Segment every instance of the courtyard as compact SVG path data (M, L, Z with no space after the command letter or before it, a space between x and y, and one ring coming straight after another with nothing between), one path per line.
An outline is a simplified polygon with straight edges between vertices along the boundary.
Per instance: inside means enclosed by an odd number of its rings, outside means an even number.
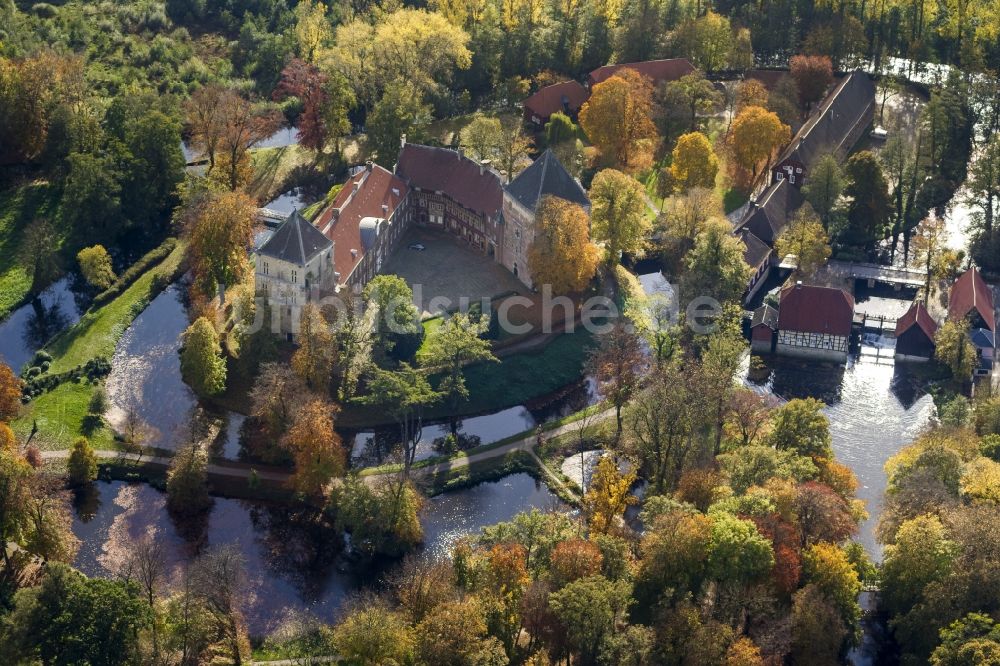
M444 232L422 228L411 228L405 234L396 250L385 263L380 272L384 274L396 274L406 280L413 290L415 303L425 317L439 314L443 308L449 310L459 307L462 298L472 303L484 298L493 298L514 293L530 295L529 289L492 258L464 245L453 236ZM415 245L424 249L414 249Z

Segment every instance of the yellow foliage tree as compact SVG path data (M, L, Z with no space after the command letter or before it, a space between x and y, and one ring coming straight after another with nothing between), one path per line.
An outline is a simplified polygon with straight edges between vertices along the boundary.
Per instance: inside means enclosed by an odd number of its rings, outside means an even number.
M323 2L312 2L312 0L303 0L297 4L295 11L296 20L295 33L299 43L300 53L305 61L314 62L324 46L332 41L332 28L326 17L327 7Z
M292 425L282 440L283 445L292 453L295 465L295 472L289 482L299 492L310 497L319 497L323 495L329 481L335 477L342 476L346 467L346 455L339 436L334 429L333 415L337 407L323 400L315 399L306 403L296 414Z
M673 149L670 170L675 189L683 193L693 187L700 187L710 189L714 188L716 176L718 171L718 160L707 137L699 132L693 132L682 135Z
M582 207L554 197L544 197L536 212L536 225L535 238L528 250L528 263L533 282L537 287L548 283L555 294L579 292L585 288L594 275L600 260L600 250L590 241L588 216Z
M782 258L789 254L797 256L798 272L805 276L812 276L819 267L825 263L831 254L830 240L819 218L808 203L797 211L788 227L784 230L776 241L775 248L778 257Z
M617 263L622 253L638 254L643 251L652 224L646 214L647 204L643 185L634 178L624 173L611 169L606 169L599 172L593 179L590 191L592 224L594 238L604 243L609 263Z
M748 106L740 111L733 123L729 137L729 144L736 166L744 172L746 184L750 185L755 181L761 169L778 148L790 140L791 134L789 126L782 123L776 114L758 106Z
M294 371L312 390L325 393L329 388L334 361L334 350L332 328L320 310L316 305L309 303L302 307L297 338L299 345L292 357L291 364Z
M599 150L603 156L628 170L640 169L649 165L658 135L652 119L652 94L651 87L645 78L632 69L623 69L603 82L594 86L591 96L581 109L579 116L581 125L590 140Z
M938 330L935 335L935 358L950 369L954 380L959 383L968 381L972 374L976 361L976 351L968 336L969 323L963 320L959 322L953 321L947 321Z
M590 530L604 534L611 531L628 506L638 501L629 491L636 479L636 473L631 470L624 474L620 472L613 455L605 455L599 462L591 482L591 486L583 498L583 505L589 520Z
M1000 464L985 457L980 457L968 464L963 473L960 483L961 492L964 497L973 502L988 502L1000 507Z

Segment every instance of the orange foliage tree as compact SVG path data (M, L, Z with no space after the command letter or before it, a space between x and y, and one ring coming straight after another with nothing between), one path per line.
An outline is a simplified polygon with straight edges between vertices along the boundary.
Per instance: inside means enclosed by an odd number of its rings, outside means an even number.
M290 482L298 492L311 497L321 497L327 485L332 478L342 476L346 467L346 455L340 439L334 429L333 415L336 406L319 399L315 399L306 403L295 416L292 425L283 438L283 445L292 452L295 464L295 472Z
M652 89L647 79L632 69L622 69L613 76L594 86L590 98L582 107L579 115L580 123L588 137L606 159L612 160L625 169L634 171L650 165L658 134L652 119L653 112Z
M554 294L564 294L582 291L593 277L600 261L600 250L590 241L589 220L586 212L579 206L555 197L544 197L537 210L535 237L528 251L528 262L533 282L537 287L549 283Z
M758 106L749 106L740 111L733 123L728 141L729 148L733 158L732 162L737 169L737 178L745 186L751 186L756 180L759 173L778 148L790 141L791 134L789 126L782 123L776 114Z

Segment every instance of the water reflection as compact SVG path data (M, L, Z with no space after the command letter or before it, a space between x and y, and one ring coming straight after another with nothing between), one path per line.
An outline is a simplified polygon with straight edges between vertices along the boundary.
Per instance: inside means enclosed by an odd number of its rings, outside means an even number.
M570 414L595 403L599 399L593 382L590 378L580 381L554 394L531 401L525 405L513 407L490 414L466 418L461 421L460 431L466 435L479 437L483 444L491 443L531 429L543 422ZM383 428L358 432L354 437L351 456L354 465L379 464L396 452L392 447L398 440L398 430L394 425ZM433 439L445 437L450 431L447 423L425 425L415 455L415 460L422 460L439 454L433 447Z
M780 357L763 357L767 369L762 373L750 372L746 383L757 390L769 392L783 399L814 397L826 403L825 413L829 418L834 452L838 460L851 468L859 480L858 497L865 501L870 517L861 526L859 540L873 556L881 559L881 546L875 542L874 531L887 481L883 466L887 459L913 440L934 412L933 402L906 364L895 364L892 359L892 350L863 344L860 358L850 360L846 366L806 362Z
M50 286L30 302L12 312L8 318L0 322L0 359L17 372L31 359L35 352L54 336L79 320L83 309L82 302L83 296L73 291L74 277L64 277Z
M171 285L153 300L125 331L118 343L112 362L112 371L107 380L107 387L112 406L107 418L117 430L122 431L131 412L139 416L147 432L145 443L149 446L172 449L177 447L188 430L197 402L195 395L181 379L179 358L180 338L188 323L182 300L182 291L177 285Z
M80 507L71 529L83 543L74 565L89 576L111 577L120 569L135 541L151 535L162 543L174 581L181 567L205 547L234 544L244 556L253 594L247 601L246 610L251 632L260 635L272 631L289 611L308 611L327 623L333 620L344 595L363 586L375 585L381 570L375 569L346 573L338 566L341 538L311 511L301 511L265 503L216 498L198 538L191 538L188 526L173 521L166 510L164 494L148 485L120 482L96 482L93 492ZM556 497L527 474L517 474L500 480L430 499L421 518L425 532L425 550L435 555L445 555L459 537L477 532L484 526L511 519L516 513L536 508L544 510L565 508Z

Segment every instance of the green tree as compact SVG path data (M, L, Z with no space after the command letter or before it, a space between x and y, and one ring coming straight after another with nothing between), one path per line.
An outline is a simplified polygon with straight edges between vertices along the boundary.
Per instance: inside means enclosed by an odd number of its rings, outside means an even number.
M844 193L849 199L846 227L839 233L839 238L842 243L867 253L873 251L877 243L888 236L891 208L888 186L882 167L875 154L869 151L862 151L851 156L846 165L845 172L847 183Z
M397 663L408 663L414 654L417 636L401 613L393 611L385 601L376 597L365 597L345 612L343 618L334 628L333 641L338 651L350 664L367 665Z
M28 662L37 660L49 664L108 664L131 663L141 660L140 633L151 621L150 610L134 585L96 578L90 579L64 565L50 563L40 585L19 590L14 598L14 608L5 625L4 633L18 656Z
M802 187L802 192L809 203L819 216L825 230L829 231L835 208L844 189L845 184L843 172L838 161L833 154L825 154L818 159L810 170L809 177Z
M391 371L373 367L368 384L370 394L359 399L363 403L383 406L396 421L400 429L400 442L404 448L403 459L404 475L408 475L409 469L413 462L417 444L420 440L423 424L423 410L440 398L440 394L434 391L423 371L403 362L397 370Z
M112 285L116 278L110 256L105 248L101 245L95 245L78 251L77 260L82 274L89 284L100 290L106 289Z
M604 243L607 263L612 266L618 262L623 254L642 255L652 224L646 214L647 210L645 190L641 183L627 174L611 169L605 169L597 173L592 182L589 194L591 202L591 233L595 241Z
M778 450L792 451L799 455L815 458L832 458L831 438L828 418L821 412L825 405L815 398L791 399L775 411L770 441Z
M337 527L350 533L352 547L365 556L372 557L377 555L400 556L415 547L424 538L418 515L422 504L420 493L404 478L386 479L371 484L363 478L349 477L331 495L330 506L335 515Z
M671 137L686 132L696 132L699 127L699 116L713 113L722 103L722 96L699 70L675 80L665 83L657 96L660 106L663 111L661 125L663 136Z
M580 656L581 664L594 664L603 641L612 631L631 603L629 584L624 582L614 583L601 576L591 576L570 583L560 590L549 594L549 605L564 629L571 645Z
M578 133L578 129L576 125L569 116L561 112L555 112L550 117L545 126L545 138L547 146L552 147L567 141L575 141Z
M421 366L432 372L438 371L442 374L437 389L448 406L450 430L453 435L457 435L458 421L456 414L462 404L468 400L469 392L465 382L464 366L485 362L499 362L491 351L489 341L482 337L489 327L489 319L486 314L475 321L467 314L456 313L448 318L430 334L417 356Z
M699 297L711 297L722 303L738 301L746 288L752 271L744 259L744 245L730 233L730 226L723 220L713 219L705 224L696 236L694 244L686 259L686 269L681 280L681 291L683 302L688 303Z
M63 220L78 238L85 239L117 240L125 225L122 215L121 204L122 189L120 183L121 175L114 160L110 157L89 154L73 153L68 158L68 172L64 189L61 209Z
M166 232L171 213L178 202L177 187L183 181L185 162L181 148L181 124L177 119L153 108L128 121L124 137L127 156L122 165L121 196L123 214L146 235L155 238Z
M994 666L1000 663L1000 626L986 613L970 613L940 631L941 643L934 651L930 660L931 666Z
M404 279L397 275L377 275L365 287L363 297L369 308L377 308L375 331L377 347L380 351L399 361L407 361L411 359L422 342L424 331L420 321L419 312L413 302L413 292Z
M792 663L798 665L834 666L840 663L839 658L848 630L838 611L817 586L807 585L794 594L791 619L791 653Z
M380 100L376 103L368 117L367 129L369 150L379 164L391 168L399 154L401 139L404 135L411 141L420 141L425 127L431 120L431 107L424 102L419 88L403 81L393 81L386 89Z
M680 25L674 34L675 46L680 53L690 54L693 61L697 66L710 74L725 67L728 63L734 44L734 35L728 18L709 10L705 14L693 20L687 21Z
M215 395L225 390L226 378L226 365L215 329L206 317L199 317L182 335L182 347L180 353L182 378L200 395Z
M85 436L75 439L68 461L68 472L71 484L78 486L86 485L97 478L97 457Z
M502 133L503 129L499 119L477 113L469 124L460 130L460 140L462 147L468 149L478 161L493 160L497 158L502 140Z
M0 539L4 543L23 543L29 527L32 495L31 484L33 477L33 468L15 447L2 447L0 451ZM2 552L5 568L10 568L10 549L4 548Z
M769 573L774 565L774 556L770 540L761 535L753 523L726 513L720 513L713 516L708 546L707 570L709 576L716 580L723 581L751 582L762 578Z
M924 590L929 584L944 580L951 571L960 546L949 538L946 530L939 518L931 515L922 515L903 522L895 532L895 543L886 545L882 570L883 596L886 608L892 615L900 615L912 609L923 597Z
M31 279L31 291L35 294L39 293L45 288L60 274L60 264L57 252L58 244L55 229L46 219L38 219L28 224L23 233L20 249L20 262Z

